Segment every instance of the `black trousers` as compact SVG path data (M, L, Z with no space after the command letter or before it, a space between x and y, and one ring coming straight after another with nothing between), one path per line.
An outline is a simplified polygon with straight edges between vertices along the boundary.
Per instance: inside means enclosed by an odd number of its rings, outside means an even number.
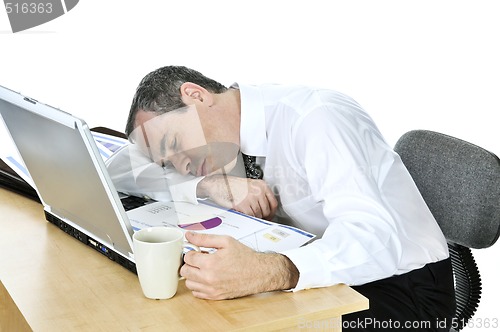
M384 279L359 286L353 286L354 289L369 299L370 303L370 309L342 316L342 331L449 331L455 311L455 300L454 283L450 257L448 259L434 263L430 263L419 269L411 271L405 274Z

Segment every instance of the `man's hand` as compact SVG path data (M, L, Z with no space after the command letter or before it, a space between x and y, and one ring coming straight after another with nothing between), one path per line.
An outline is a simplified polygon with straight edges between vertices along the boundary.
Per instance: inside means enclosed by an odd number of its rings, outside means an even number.
M198 183L197 192L198 197L208 197L217 204L223 207L235 209L237 211L259 218L270 220L274 217L278 204L275 196L267 184L262 180L251 179L222 175L213 175L205 178Z
M193 251L188 252L184 258L185 263L181 268L180 273L186 280L186 287L191 290L195 297L217 300L235 298L263 292L294 288L298 281L299 274L295 266L287 257L280 254L256 252L229 236L212 235L187 232L186 237L187 241L198 246L218 249L215 253L210 254Z

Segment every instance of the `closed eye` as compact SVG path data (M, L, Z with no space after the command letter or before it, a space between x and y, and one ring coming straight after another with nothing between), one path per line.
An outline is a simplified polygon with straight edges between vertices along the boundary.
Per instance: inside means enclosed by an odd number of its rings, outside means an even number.
M174 137L173 141L172 142L170 147L172 151L176 152L178 147L177 137Z

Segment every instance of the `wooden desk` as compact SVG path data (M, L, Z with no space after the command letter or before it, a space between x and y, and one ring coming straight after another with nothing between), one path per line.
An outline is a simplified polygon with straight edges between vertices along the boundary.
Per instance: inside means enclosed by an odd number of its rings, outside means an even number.
M318 324L332 331L332 326L339 321L340 315L368 308L368 300L347 286L342 285L293 293L285 292L266 293L234 300L218 301L208 301L194 298L181 280L177 294L170 300L157 301L146 299L142 294L137 276L69 236L53 225L45 221L42 206L35 202L0 188L0 281L0 301L0 331L31 329L35 331L142 331L171 330L175 331L282 330L298 330L304 327L313 327L317 330Z

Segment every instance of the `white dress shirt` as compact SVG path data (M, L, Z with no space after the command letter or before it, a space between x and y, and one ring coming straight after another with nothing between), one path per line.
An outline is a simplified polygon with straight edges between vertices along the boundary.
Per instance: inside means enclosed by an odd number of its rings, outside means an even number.
M318 235L319 239L303 247L283 252L296 266L301 274L295 290L343 283L351 285L358 285L407 272L448 257L448 250L445 238L400 158L386 142L370 117L353 99L337 92L298 86L263 85L257 86L235 85L241 92L241 151L246 154L262 157L265 180L277 195L280 203L278 215L289 218L291 224Z

